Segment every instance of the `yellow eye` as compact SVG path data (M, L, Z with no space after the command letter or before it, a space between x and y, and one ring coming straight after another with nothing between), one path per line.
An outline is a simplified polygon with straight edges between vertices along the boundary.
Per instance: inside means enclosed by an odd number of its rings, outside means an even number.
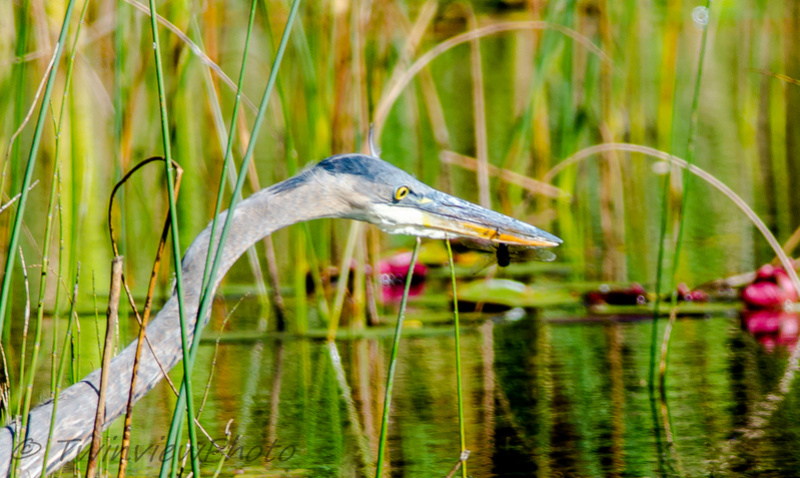
M409 192L409 188L405 186L401 186L396 190L395 195L395 200L397 201L401 200L407 196Z

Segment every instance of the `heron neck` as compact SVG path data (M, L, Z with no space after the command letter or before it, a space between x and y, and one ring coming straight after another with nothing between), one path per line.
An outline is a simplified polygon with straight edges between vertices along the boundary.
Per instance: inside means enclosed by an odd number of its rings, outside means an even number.
M243 200L236 206L213 286L215 290L224 276L240 256L264 237L280 229L299 222L338 215L339 202L329 201L309 182L298 182L295 177L258 192ZM210 223L186 251L182 264L182 270L187 300L191 300L199 296L212 225ZM214 244L218 244L222 229L228 214L227 210L218 217Z
M287 180L250 196L236 207L212 290L216 290L223 276L243 253L263 237L279 229L298 222L332 216L341 216L346 206L325 194L311 176L306 175ZM78 383L61 392L54 428L50 428L51 418L55 412L52 400L31 411L27 439L35 443L54 443L49 458L48 472L52 471L63 462L74 457L91 439L97 407L97 392L100 387L101 370L97 369ZM133 401L137 401L156 385L171 368L183 358L178 303L174 294L147 327L148 347L143 348L138 368L138 376ZM181 266L183 276L186 331L190 340L194 331L211 229L210 224L193 242L185 253ZM105 428L125 412L130 390L130 376L137 348L137 340L127 346L109 365L108 377L126 378L107 382L105 406ZM13 433L9 427L0 430L0 476L6 476L11 454L3 455L4 450L12 450ZM20 465L20 474L35 476L42 470L42 454L29 455ZM228 213L224 212L218 219L214 243L218 244L219 236Z

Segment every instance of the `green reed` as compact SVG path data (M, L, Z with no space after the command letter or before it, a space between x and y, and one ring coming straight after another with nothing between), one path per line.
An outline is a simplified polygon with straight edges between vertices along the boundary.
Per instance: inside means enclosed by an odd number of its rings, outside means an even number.
M23 61L14 65L12 71L13 90L15 93L13 113L13 124L15 128L22 124L26 114L25 110L28 76L28 66ZM30 12L30 0L21 0L15 21L18 26L15 38L15 43L14 57L19 58L26 54L29 46L29 30L32 24L27 17ZM21 141L17 140L11 146L9 161L3 167L2 187L0 187L0 191L5 191L6 174L10 174L12 180L11 187L13 191L19 190L21 186L19 170L22 164L20 149Z
M398 350L401 337L406 306L421 241L419 237L416 240L407 274L404 290L400 305L393 341L389 367L386 380L380 435L375 477L378 478L382 476L384 457L388 432L388 424L392 395L395 371L396 371Z
M175 288L177 297L180 320L184 371L184 384L189 389L188 398L186 402L186 413L190 418L188 422L188 428L191 445L192 465L193 476L200 476L200 470L198 454L197 438L193 420L194 414L193 398L191 392L191 365L189 361L189 347L187 335L186 313L184 301L183 282L181 266L181 251L178 226L178 211L175 197L169 123L167 108L167 99L164 83L160 44L158 32L157 15L154 0L149 0L150 20L154 51L158 95L160 108L161 134L165 160L165 166L171 226L173 262L175 266ZM183 403L176 406L175 415L183 412ZM177 457L177 445L173 449Z
M61 193L62 187L60 170L56 177L58 184L57 206L59 230L59 260L56 283L56 291L54 301L53 328L53 340L51 346L51 356L50 367L51 371L50 378L50 395L54 396L57 384L56 382L57 358L57 347L60 313L61 285L64 276L63 272L64 260L64 224L62 212L62 200ZM94 284L94 273L93 271L92 283L93 293L95 289ZM96 302L96 294L94 294L95 302L95 313L97 313ZM65 292L70 293L66 285Z
M40 279L37 306L36 329L34 339L34 347L25 388L23 392L22 382L25 372L25 342L23 341L21 353L19 396L23 398L17 412L23 419L23 428L25 428L26 421L30 408L34 381L41 344L45 303L45 292L47 284L47 278L50 272L50 248L53 232L54 215L57 211L59 199L57 192L60 186L59 175L60 162L59 147L63 129L65 108L73 74L78 41L89 2L85 1L83 6L72 44L71 53L67 62L67 71L61 103L56 126L55 153L47 211L42 253ZM56 287L55 310L58 311L59 283L62 277L60 272L62 262L59 256L59 273L55 280ZM54 347L57 335L57 333L54 337ZM51 390L54 388L51 382Z
M455 271L452 250L449 239L444 240L447 248L452 288L454 313L454 331L455 347L456 369L459 424L461 453L466 452L466 440L464 416L463 390L462 377L460 334L460 330L458 306L458 298ZM463 478L467 478L467 464L465 460L461 467Z
M665 176L662 194L661 227L659 238L658 262L656 268L656 295L651 339L650 388L654 386L656 361L657 321L661 299L661 286L666 234L669 212L669 196L672 166ZM677 290L676 285L684 233L686 208L691 190L692 174L680 174L680 196L678 200L678 208L676 212L677 232L673 247L670 289L671 287L671 304L674 309L677 305ZM691 169L694 163L695 145L695 131L697 127L700 94L707 43L709 24L702 25L703 31L699 51L690 115L686 154L687 169ZM672 313L664 339L664 347L662 359L665 368L670 344L670 331L675 319L676 314ZM705 8L708 16L710 17L711 0L707 0ZM676 119L678 108L673 106L673 123ZM663 389L666 368L663 369L661 381Z

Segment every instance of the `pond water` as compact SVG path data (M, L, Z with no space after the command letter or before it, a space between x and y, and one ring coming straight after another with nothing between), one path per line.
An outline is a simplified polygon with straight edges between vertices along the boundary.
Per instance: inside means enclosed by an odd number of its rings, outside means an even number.
M743 327L738 316L678 319L673 330L666 393L650 392L648 385L651 326L650 320L574 319L551 312L541 318L528 314L513 321L496 317L462 327L466 440L471 454L467 463L469 476L793 476L800 473L800 428L797 386L792 389L762 426L756 419L767 394L775 391L786 367L789 352L785 344L763 345ZM239 438L232 457L223 466L223 474L242 473L248 476L373 476L391 335L337 341L333 347L321 340L291 338L221 342L201 421L211 436L223 439L229 420L231 435ZM401 345L391 414L386 476L447 476L460 454L453 336L450 327L406 328ZM167 424L174 397L163 382L137 406L134 423L134 459L129 468L134 476L154 474ZM197 403L201 403L216 344L208 339L201 348L194 379ZM210 472L220 457L207 444L201 457ZM659 338L667 321L660 321Z

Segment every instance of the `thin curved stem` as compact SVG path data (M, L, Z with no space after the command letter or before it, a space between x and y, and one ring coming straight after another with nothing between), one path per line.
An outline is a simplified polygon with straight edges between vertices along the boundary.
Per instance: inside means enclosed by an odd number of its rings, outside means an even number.
M733 202L747 217L762 234L776 255L792 281L794 287L800 294L800 280L794 268L793 263L782 249L780 244L766 225L746 202L729 187L709 173L695 165L689 165L686 160L647 146L625 143L604 143L584 149L565 159L545 174L543 181L551 183L554 177L568 167L595 155L608 151L623 151L641 154L659 159L687 170L718 190Z
M56 422L56 415L63 377L66 364L67 350L72 334L74 319L77 315L76 310L76 306L79 287L80 267L80 262L77 265L70 309L66 332L62 348L62 355L58 367L55 391L53 398L53 406L50 421L48 437L45 448L44 456L48 457ZM43 460L42 466L43 470L42 476L46 474L47 461Z
M789 276L796 291L800 294L800 279L794 267L793 261L788 257L775 237L766 225L743 199L726 185L706 171L680 158L671 155L659 150L645 146L625 143L606 143L587 148L578 152L561 162L549 171L544 177L545 181L550 182L559 173L568 167L599 153L612 150L638 153L660 159L687 170L721 192L737 206L762 234L775 253L781 264ZM783 375L777 387L778 393L770 393L762 404L754 408L761 415L751 417L749 424L754 429L753 422L764 423L786 395L798 369L800 362L800 347L796 347L790 356Z

